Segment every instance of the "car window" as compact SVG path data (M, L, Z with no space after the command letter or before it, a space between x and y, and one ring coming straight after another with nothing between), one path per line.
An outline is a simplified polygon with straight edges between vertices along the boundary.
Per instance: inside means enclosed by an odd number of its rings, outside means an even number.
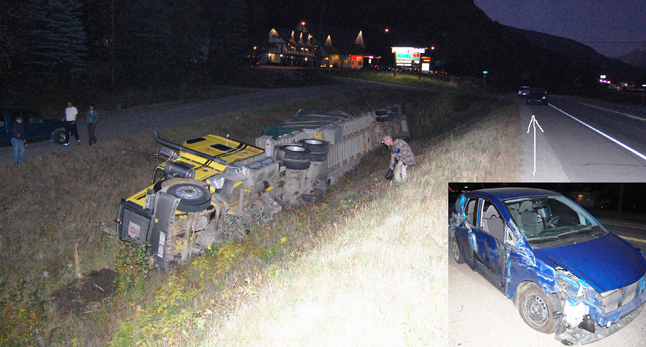
M478 199L476 198L469 198L466 204L466 208L464 209L465 217L465 221L469 223L470 225L475 227L477 224L476 225Z
M14 111L16 112L11 112L9 113L10 117L12 123L15 122L16 118L21 115L19 111Z
M504 237L504 224L501 218L500 214L494 205L489 201L485 200L482 206L481 219L481 223L480 223L482 230L491 235L497 239L502 241Z
M44 119L39 114L34 111L29 110L23 112L23 116L25 120L26 123L31 125L36 124L40 124L44 123Z
M593 227L598 226L598 223L582 208L570 200L562 196L535 196L523 198L513 199L504 201L505 206L524 237L530 240L534 238L557 237Z

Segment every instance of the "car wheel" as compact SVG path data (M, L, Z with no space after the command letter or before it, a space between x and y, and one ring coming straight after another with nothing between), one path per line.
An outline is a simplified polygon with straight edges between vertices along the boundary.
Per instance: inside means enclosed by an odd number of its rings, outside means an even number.
M55 130L52 136L52 141L53 139L54 143L61 145L67 142L67 135L65 130L63 129L58 129L56 130Z
M555 304L552 298L545 294L543 290L535 283L529 282L522 287L519 291L518 304L519 313L527 325L536 330L543 333L553 333L555 327L561 320L553 318L556 310Z
M461 255L459 245L455 236L451 236L451 250L453 257L457 264L462 264L464 261Z
M203 210L210 206L211 196L209 190L202 186L195 184L179 183L168 188L167 193L181 199L180 200L177 210L184 212L197 212Z

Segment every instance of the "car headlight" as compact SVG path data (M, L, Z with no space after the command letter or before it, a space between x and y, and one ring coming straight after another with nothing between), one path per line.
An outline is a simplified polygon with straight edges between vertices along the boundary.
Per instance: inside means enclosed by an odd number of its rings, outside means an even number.
M587 297L585 288L583 288L588 286L576 276L569 271L561 267L556 267L556 281L562 292L568 296L568 298L583 298Z

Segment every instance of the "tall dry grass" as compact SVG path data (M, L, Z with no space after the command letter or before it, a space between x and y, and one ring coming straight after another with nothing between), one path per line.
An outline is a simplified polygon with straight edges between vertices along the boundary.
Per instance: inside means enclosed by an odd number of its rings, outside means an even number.
M376 183L370 189L375 198L369 202L357 205L355 215L335 225L337 237L295 261L288 262L264 284L259 292L253 292L241 306L214 324L202 345L233 346L309 346L338 345L348 346L401 345L421 345L444 346L448 343L447 318L447 181L515 181L519 178L518 114L515 106L500 106L484 120L461 126L437 143L422 139L417 147L420 163L406 184Z

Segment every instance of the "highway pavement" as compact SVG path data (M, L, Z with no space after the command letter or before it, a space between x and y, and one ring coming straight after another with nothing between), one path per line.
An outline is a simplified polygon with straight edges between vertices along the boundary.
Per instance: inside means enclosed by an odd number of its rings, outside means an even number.
M549 105L525 105L520 98L523 170L521 181L536 182L646 182L646 108L636 106L632 107L567 96L550 96ZM534 146L534 125L529 126L533 115L536 120L536 145ZM534 153L536 153L536 164L534 167Z

